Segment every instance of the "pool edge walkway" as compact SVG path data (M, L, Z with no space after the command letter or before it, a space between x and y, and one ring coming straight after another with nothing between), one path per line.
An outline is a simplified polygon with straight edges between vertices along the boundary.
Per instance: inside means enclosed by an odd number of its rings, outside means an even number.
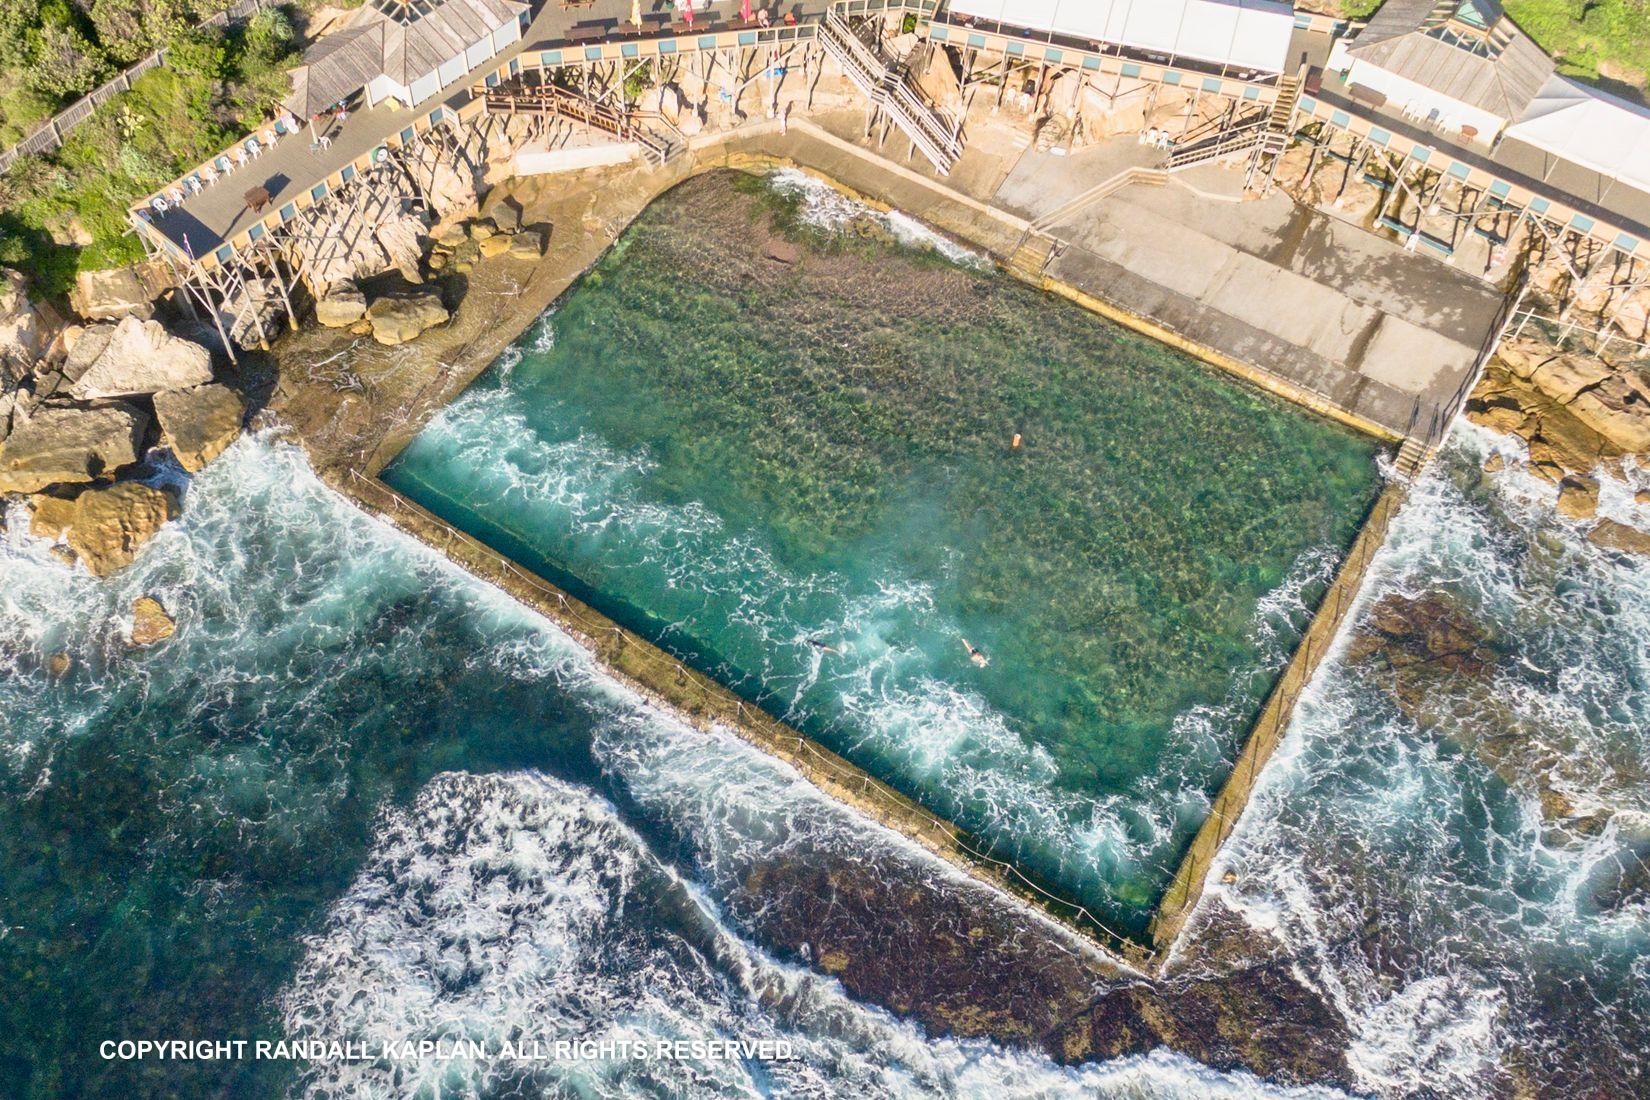
M1151 918L1149 944L1133 937L1097 935L1074 916L1077 906L1008 877L1019 870L969 850L967 835L861 770L691 670L500 554L454 529L377 479L377 475L431 418L460 394L521 334L507 323L462 346L449 372L432 380L398 424L386 425L369 452L315 463L328 483L368 511L427 544L469 572L558 623L588 648L597 661L629 687L702 728L716 722L793 767L828 796L855 808L1095 950L1108 964L1136 972L1156 972L1168 964L1187 918L1203 896L1210 860L1231 833L1248 802L1261 769L1286 731L1296 701L1344 622L1404 493L1400 483L1390 484L1366 518L1303 638L1269 696L1228 777ZM1166 343L1292 403L1390 441L1394 435L1336 409L1317 406L1261 368L1241 362L1081 290L1015 264L1028 240L1036 240L1029 222L962 193L802 119L784 129L770 122L694 142L693 155L668 168L641 173L609 194L607 230L549 268L537 263L523 298L535 316L553 304L604 252L648 203L689 177L720 168L753 171L785 166L799 168L877 209L901 209L990 256L1006 273ZM662 680L640 679L638 671L645 662L669 671ZM611 630L618 647L595 636Z
M1120 971L1144 974L1156 959L1138 940L1108 929L1090 914L1087 925L1078 915L1079 907L1044 891L1010 863L991 857L969 832L942 819L882 781L657 647L486 544L459 530L377 478L349 469L323 470L323 480L363 510L441 554L468 575L492 586L549 620L572 637L606 673L647 701L701 730L726 729L764 753L787 764L830 799L847 806L920 847L962 873L1018 903L1026 911L1099 955L1101 960Z

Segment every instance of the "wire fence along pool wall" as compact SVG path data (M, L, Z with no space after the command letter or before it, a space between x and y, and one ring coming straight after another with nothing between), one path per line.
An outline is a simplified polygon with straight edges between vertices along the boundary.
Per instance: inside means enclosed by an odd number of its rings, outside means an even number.
M812 740L640 636L624 628L472 536L457 529L378 480L351 469L343 476L328 477L336 487L399 529L426 543L481 579L493 583L547 615L582 642L614 673L695 721L722 724L751 743L790 764L828 795L868 812L873 818L974 877L1001 889L1102 951L1115 964L1137 970L1151 966L1151 953L1140 941L1114 928L1081 904L1059 895L1012 863L993 854L978 838L933 813L849 761Z

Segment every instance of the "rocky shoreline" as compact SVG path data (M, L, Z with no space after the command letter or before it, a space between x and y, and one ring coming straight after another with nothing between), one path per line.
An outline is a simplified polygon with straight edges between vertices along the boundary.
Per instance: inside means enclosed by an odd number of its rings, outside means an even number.
M1650 531L1639 525L1650 519L1650 375L1642 365L1583 354L1563 353L1537 341L1511 340L1499 348L1469 400L1465 416L1475 423L1521 440L1526 456L1521 464L1530 473L1554 486L1553 505L1562 516L1589 524L1588 540L1608 549L1650 556ZM1632 498L1632 523L1600 514L1601 479L1614 479ZM1499 452L1488 459L1490 470L1499 470L1507 461Z

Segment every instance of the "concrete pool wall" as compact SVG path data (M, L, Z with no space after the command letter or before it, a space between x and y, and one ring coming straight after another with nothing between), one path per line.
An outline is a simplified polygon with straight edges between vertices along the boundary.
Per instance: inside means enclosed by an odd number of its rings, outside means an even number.
M1195 837L1153 918L1151 947L1110 931L1079 906L1065 902L1015 868L988 857L972 837L705 677L406 499L375 477L429 417L459 393L519 334L506 325L469 344L415 415L390 429L374 448L348 462L318 463L332 484L351 498L563 626L627 684L703 727L720 725L793 766L824 792L861 810L978 880L1000 889L1071 932L1119 966L1145 969L1164 962L1202 892L1211 859L1229 834L1289 720L1296 699L1354 603L1367 566L1403 496L1401 488L1389 487L1366 522L1299 646L1271 693L1208 817ZM757 172L780 166L799 167L873 207L900 209L991 256L1006 271L1158 339L1165 329L1034 271L1018 270L1012 260L1033 233L1029 222L958 193L815 127L792 123L788 135L770 130L716 141L688 163L635 174L623 202L627 217L607 226L608 234L577 266L549 271L533 296L549 306L652 199L692 175L722 167ZM1280 386L1267 384L1264 371L1181 337L1167 343L1309 408L1314 404ZM1328 408L1318 411L1390 440L1393 434Z

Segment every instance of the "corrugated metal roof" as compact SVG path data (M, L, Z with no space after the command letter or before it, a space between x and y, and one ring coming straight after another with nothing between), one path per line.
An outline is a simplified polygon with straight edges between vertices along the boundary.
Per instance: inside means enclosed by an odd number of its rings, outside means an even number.
M1447 97L1510 120L1519 118L1554 72L1554 62L1506 16L1495 0L1388 0L1346 49L1352 57L1434 90ZM1480 35L1471 34L1471 28L1481 21L1488 29Z
M306 51L303 65L292 71L293 91L285 101L287 108L300 118L308 118L362 88L379 74L382 68L385 21L381 18L363 21L323 38Z
M347 27L323 38L307 49L302 67L292 70L293 92L286 100L287 107L306 118L362 88L382 73L404 88L460 54L530 8L523 0L445 0L422 12L410 7L394 18L374 7L362 7Z
M488 36L494 28L507 24L529 8L522 0L446 0L431 11L405 25L391 22L385 51L384 72L399 84L410 86L414 81Z

